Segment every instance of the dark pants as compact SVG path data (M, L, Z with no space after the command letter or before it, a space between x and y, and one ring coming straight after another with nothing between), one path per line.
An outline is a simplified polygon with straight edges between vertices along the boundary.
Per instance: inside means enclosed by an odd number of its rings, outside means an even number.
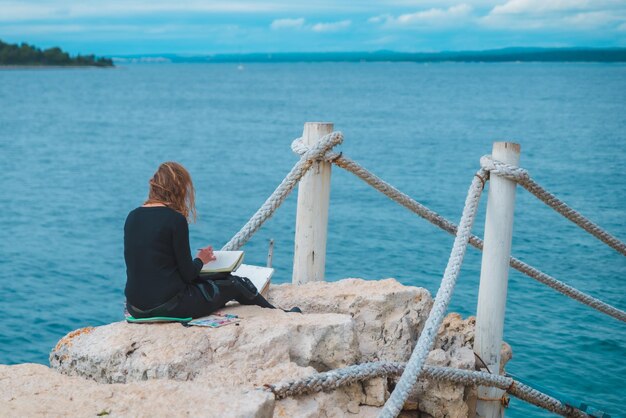
M228 274L220 276L215 280L199 278L192 283L187 285L180 295L176 306L165 311L151 313L147 315L138 312L128 306L129 313L138 318L150 316L164 316L182 318L190 317L195 318L206 316L224 307L227 302L234 300L243 305L255 305L267 308L274 308L256 289L249 281L243 284L247 279Z

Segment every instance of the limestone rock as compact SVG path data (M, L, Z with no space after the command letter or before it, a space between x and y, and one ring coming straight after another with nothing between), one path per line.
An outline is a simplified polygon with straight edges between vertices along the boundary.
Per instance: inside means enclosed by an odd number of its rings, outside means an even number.
M100 327L74 331L60 341L50 355L51 366L64 374L79 376L104 383L124 383L156 379L190 380L199 387L245 389L249 391L268 383L276 383L282 380L303 377L315 373L354 364L358 357L358 346L351 316L330 313L301 315L251 306L232 305L223 311L239 315L242 319L239 325L230 325L215 329L196 327L185 328L179 324L129 324L120 322ZM356 399L359 404L363 395L360 383L354 387L342 388L330 394L316 394L278 401L279 410L288 415L301 408L303 416L317 416L322 411L329 416L341 416L338 411L346 411L351 400Z
M329 418L358 417L363 399L362 389L360 384L354 384L328 393L322 392L308 395L282 399L276 402L274 413L274 418L290 418L294 417L303 418L312 418L325 417Z
M499 374L504 374L504 368L505 366L512 357L512 349L511 347L508 343L504 342L502 344L500 353L501 355L500 367Z
M363 402L365 405L374 406L383 406L389 395L387 382L387 378L379 377L381 378L377 378L371 379L362 383L365 398Z
M273 416L274 406L274 396L266 391L245 389L224 391L218 388L209 388L189 382L183 382L171 380L155 380L122 384L103 384L81 378L62 375L42 365L34 364L23 364L12 366L0 365L0 417L94 417L100 414L109 417L164 417L197 416L216 418L230 417L235 418L269 418Z
M239 325L230 325L214 329L199 327L184 327L179 324L133 324L119 322L81 332L70 334L59 342L50 355L51 366L64 374L80 376L104 383L121 383L152 379L194 380L209 376L216 384L227 384L231 386L242 384L261 385L272 376L271 369L276 368L280 370L311 366L316 370L327 370L352 364L357 360L357 345L351 317L332 313L304 315L250 306L236 305L225 310L243 318ZM282 377L284 373L277 373L275 378Z
M394 361L405 361L409 358L417 338L422 329L432 306L432 300L428 291L423 288L405 286L394 279L371 281L359 279L344 279L337 282L312 282L297 286L287 285L270 286L269 301L279 306L300 306L305 313L330 312L349 315L354 319L360 354L358 361L363 362L383 360Z
M157 392L188 385L202 391L210 403L225 389L257 405L260 412L246 410L250 417L264 412L270 403L275 417L363 417L376 416L389 395L389 378L378 378L344 387L329 393L318 393L275 401L272 395L255 389L265 385L363 362L383 360L404 362L408 360L432 306L432 300L426 289L404 286L393 279L374 281L346 279L336 282L318 282L295 286L288 285L272 286L269 291L269 300L280 307L300 306L305 314L287 313L250 306L229 305L224 311L239 315L242 319L239 325L230 325L215 329L196 327L185 328L179 324L129 324L122 322L74 331L60 341L50 355L51 367L68 376L49 379L51 385L61 386L60 379L88 379L87 388L126 387L136 388L137 398L158 399ZM476 366L473 352L474 318L463 319L457 314L449 314L439 330L435 346L428 357L427 364L473 370ZM421 379L417 383L409 401L426 416L453 418L467 416L468 405L476 391L446 382L431 382ZM510 347L503 345L503 365L511 356ZM232 400L218 405L242 408ZM129 410L120 415L141 416ZM93 389L94 399L98 399L100 389ZM238 409L232 414L243 414L244 409ZM207 415L194 410L192 415ZM26 399L23 392L17 399Z
M451 313L446 316L439 330L434 348L429 354L426 363L433 366L450 367L468 370L475 370L476 361L473 349L475 318L471 317L464 319L457 313ZM455 418L468 417L468 405L475 402L476 392L475 388L444 382L429 381L424 379L419 379L409 398L413 402L418 404L419 410L427 413L435 418ZM502 349L502 369L512 355L510 346L505 343Z

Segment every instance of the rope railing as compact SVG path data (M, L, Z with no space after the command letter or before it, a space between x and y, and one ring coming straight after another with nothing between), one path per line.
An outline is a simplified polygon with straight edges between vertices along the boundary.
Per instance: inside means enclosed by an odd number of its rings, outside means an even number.
M574 417L588 417L589 415L577 408L529 386L510 377L491 374L484 372L425 365L421 377L434 380L450 382L467 386L486 386L497 387L518 398L534 405L563 416ZM301 379L286 380L273 385L264 385L279 399L323 391L330 391L346 385L379 377L390 377L400 375L404 372L406 363L380 361L351 366L326 372L316 373Z
M392 200L450 234L455 235L457 231L457 225L434 211L421 204L396 188L378 177L354 161L342 155L334 154L331 162L355 175ZM524 262L514 257L510 257L509 263L511 267L569 297L625 323L626 321L626 312L615 307L564 283ZM483 240L475 235L470 235L469 242L472 246L483 251Z
M481 167L493 174L515 181L540 200L563 216L577 225L624 256L626 256L626 244L621 241L569 206L534 181L530 176L527 170L494 160L488 155L481 157L480 161Z
M340 153L331 152L332 148L343 141L342 133L334 132L325 136L312 148L303 144L300 137L292 142L292 149L302 156L278 187L240 231L222 249L229 250L240 248L276 210L315 161L326 160L353 173L393 200L455 236L453 247L439 288L427 320L408 362L400 368L397 364L385 362L370 363L352 366L277 385L266 385L278 396L286 396L318 390L324 390L330 384L332 388L381 375L402 374L395 389L383 407L380 417L390 418L398 415L407 399L410 391L421 374L436 379L443 379L467 385L480 385L497 387L538 406L566 416L589 416L583 412L508 377L466 370L427 367L424 363L432 347L450 301L468 244L483 250L483 241L471 232L484 182L490 172L517 182L559 213L622 254L626 256L626 245L568 206L532 180L526 170L495 161L488 156L481 158L481 168L473 178L467 195L461 219L458 226L407 196ZM626 313L584 293L510 256L510 265L518 270L558 291L626 323Z
M413 199L390 184L381 179L365 168L342 154L330 151L326 154L324 159L353 174L392 200L452 235L456 235L457 225ZM622 322L626 322L626 312L581 291L551 276L516 258L511 256L509 262L511 267L565 295ZM300 137L292 142L291 148L295 153L302 155L307 152L309 148L303 144ZM483 251L483 242L481 238L472 234L469 239L470 244L479 250ZM513 172L526 171L521 169L513 170ZM517 177L527 176L518 173Z

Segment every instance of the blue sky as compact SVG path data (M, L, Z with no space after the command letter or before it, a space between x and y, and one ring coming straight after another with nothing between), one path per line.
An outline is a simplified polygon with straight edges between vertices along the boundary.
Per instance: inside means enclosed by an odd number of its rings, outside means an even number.
M486 49L513 46L537 46L554 47L577 46L607 47L626 46L626 0L486 0L464 1L383 0L379 1L335 0L211 1L187 0L117 0L103 1L81 0L58 1L46 0L0 1L0 39L10 42L28 42L42 47L59 46L73 53L92 53L108 55L171 53L189 54L314 51L372 51L376 50L423 51Z

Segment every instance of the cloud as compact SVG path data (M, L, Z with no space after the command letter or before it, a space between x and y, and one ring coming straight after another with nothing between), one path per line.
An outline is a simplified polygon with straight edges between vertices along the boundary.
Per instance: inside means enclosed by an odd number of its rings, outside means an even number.
M609 12L603 11L594 11L592 12L578 13L571 16L564 17L563 20L569 27L573 26L579 28L595 28L616 22L623 21L624 19Z
M142 39L168 39L187 38L191 36L201 37L210 34L213 39L224 39L230 36L239 36L241 27L231 24L209 25L200 23L183 25L177 24L142 25L138 24L112 23L85 23L41 22L2 25L2 35L22 38L27 42L29 37L46 36L45 43L56 42L55 38L67 39L67 35L83 34L88 33L91 39L103 39L110 40L130 37L135 41Z
M36 5L10 2L5 2L4 4L0 3L0 8L2 9L2 13L0 13L0 21L11 21L30 20L45 19L47 20L68 15L67 11L62 8L43 4Z
M548 1L542 0L510 0L503 4L497 5L491 10L490 14L494 15L501 14L527 14L525 13L540 14L550 12L586 8L590 2L586 0L552 0Z
M270 28L274 30L289 29L304 29L308 31L319 32L336 32L347 28L353 23L349 20L345 20L334 22L323 22L307 25L305 25L305 18L285 18L283 19L276 19L271 23Z
M388 49L411 50L475 49L516 45L557 45L626 46L626 0L386 0L357 2L350 0L311 0L307 2L288 0L134 0L0 0L0 38L6 38L12 42L38 42L44 46L54 44L109 53L140 52L214 52L286 50L306 49L311 50L349 49L358 50L383 46Z
M392 16L388 14L384 14L384 15L375 16L368 19L368 23L372 23L376 24L378 23L382 23L389 19L390 19L394 18Z
M106 2L72 0L56 3L48 1L32 1L27 4L21 2L0 0L0 21L11 21L69 19L95 17L122 17L148 15L153 15L161 13L248 13L273 12L277 10L298 9L287 4L283 5L267 1L236 0L228 1L214 1L192 0L181 1L163 0L137 0L132 2L123 0L110 0Z
M287 29L299 29L303 27L305 22L305 18L287 18L283 19L276 19L271 23L270 28L274 30Z
M320 23L314 24L311 28L312 31L317 32L333 32L341 30L348 28L352 24L351 20L343 20L341 21L325 23Z
M440 8L433 8L406 14L402 14L396 17L389 14L385 14L373 17L368 19L368 23L381 24L388 28L395 27L403 27L444 26L455 25L462 21L468 19L471 15L473 8L467 4L463 4L453 5L446 9Z
M510 0L505 3L494 7L488 14L479 20L480 24L486 27L499 29L516 30L530 29L537 30L571 29L588 30L616 26L619 31L619 25L626 21L626 4L613 0L598 0L594 1L584 0L554 0L550 1L534 0Z
M87 25L77 24L29 24L27 25L22 24L18 25L5 25L2 27L3 35L7 35L18 36L26 34L29 35L46 34L55 33L53 34L76 33L80 33L89 30L93 31L93 27ZM128 31L130 27L120 27L116 26L114 30L121 30Z

